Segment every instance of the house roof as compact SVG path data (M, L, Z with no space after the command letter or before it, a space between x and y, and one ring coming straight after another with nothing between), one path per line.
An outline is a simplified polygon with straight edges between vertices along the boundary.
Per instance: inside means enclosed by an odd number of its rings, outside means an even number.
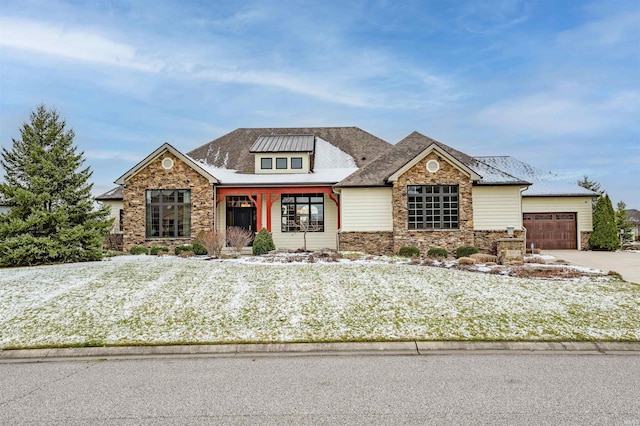
M393 147L389 143L357 127L309 127L307 128L240 128L233 131L199 147L187 153L189 157L209 166L220 169L228 169L243 173L253 174L255 170L255 160L251 148L260 136L273 135L312 135L325 141L352 157L355 162L355 167L362 167ZM314 173L317 167L317 158L314 167ZM260 175L263 179L266 175ZM316 145L316 155L318 149Z
M413 132L366 166L360 169L339 183L336 187L363 186L386 186L389 178L409 164L422 153L426 152L430 148L435 148L446 153L466 170L472 176L477 175L480 179L476 182L480 184L503 185L529 185L529 182L499 170L447 145L426 136L418 132Z
M283 152L313 152L314 148L315 136L312 134L301 135L293 134L286 134L284 135L260 135L253 144L250 149L250 152L254 153Z
M124 199L123 198L123 187L124 186L120 185L94 198L97 201L120 200Z
M196 171L207 179L211 183L218 183L218 180L200 165L192 159L182 153L168 143L165 143L158 148L124 174L117 179L115 183L120 185L124 185L127 179L136 174L158 158L167 151L171 153L182 161L186 163Z
M481 156L475 158L485 164L533 183L521 194L525 197L532 196L596 196L599 194L580 186L575 183L567 182L550 172L545 172L519 160L509 156Z

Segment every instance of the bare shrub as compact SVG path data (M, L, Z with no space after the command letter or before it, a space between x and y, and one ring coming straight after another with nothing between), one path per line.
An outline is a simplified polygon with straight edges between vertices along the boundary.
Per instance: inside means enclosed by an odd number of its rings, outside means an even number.
M525 257L524 261L525 263L540 264L546 264L546 262L544 258L537 256L528 256L530 257Z
M203 231L199 232L195 240L200 243L207 250L208 254L215 257L220 258L222 250L226 243L226 238L225 233L215 229L210 231Z
M496 266L497 264L497 263L492 261L490 262L486 262L485 265L488 266Z
M479 263L497 262L497 256L492 255L483 253L476 253L469 256L470 257L475 260Z
M422 263L423 266L434 266L435 262L434 260L430 258L427 258L423 260Z
M250 231L243 228L237 227L229 227L226 232L226 240L233 249L239 254L240 254L243 248L249 245L253 238L253 233Z
M191 251L181 251L178 256L182 258L194 257L194 253Z
M530 267L518 267L511 269L510 274L512 276L520 278L577 278L587 276L593 276L590 273L571 268L552 268Z
M477 263L478 262L474 259L470 257L461 257L457 259L459 265L473 265Z

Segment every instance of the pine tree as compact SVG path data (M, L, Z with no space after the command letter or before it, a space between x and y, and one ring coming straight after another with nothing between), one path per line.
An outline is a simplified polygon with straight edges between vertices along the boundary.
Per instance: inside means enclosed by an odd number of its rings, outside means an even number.
M0 161L5 171L4 182L0 184L0 197L10 208L9 213L0 216L0 266L14 266L96 260L102 258L102 242L111 225L107 208L95 209L89 179L92 174L89 167L82 169L84 152L78 152L73 143L74 133L72 129L67 130L65 121L61 120L56 110L40 105L30 115L30 122L22 125L20 140L13 139L12 150L2 147L2 157Z
M620 245L616 223L615 214L609 196L606 193L598 198L593 215L593 232L589 239L589 245L592 249L599 250L607 250L612 251L618 249Z
M577 184L582 187L597 193L600 195L602 195L604 191L601 188L601 184L595 181L592 181L585 175L582 180L577 180Z

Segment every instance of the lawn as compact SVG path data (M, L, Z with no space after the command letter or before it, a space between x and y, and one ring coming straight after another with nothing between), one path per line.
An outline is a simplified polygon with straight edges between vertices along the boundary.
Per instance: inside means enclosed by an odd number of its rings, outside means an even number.
M605 276L564 280L528 279L415 265L378 262L344 261L337 263L252 263L248 261L211 261L171 257L126 256L101 262L8 269L0 270L0 348L95 345L327 341L440 340L640 340L640 286Z

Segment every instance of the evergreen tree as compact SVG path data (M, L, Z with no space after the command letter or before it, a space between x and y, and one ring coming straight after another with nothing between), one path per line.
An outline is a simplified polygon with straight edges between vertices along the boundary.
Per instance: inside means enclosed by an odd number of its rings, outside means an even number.
M617 203L617 208L615 214L616 224L618 232L621 238L623 244L632 242L633 238L632 229L633 226L630 220L629 215L626 209L626 203L621 201Z
M595 181L592 181L585 175L582 180L577 180L577 184L582 187L597 193L601 196L604 192L601 188L601 184Z
M589 245L592 249L599 250L607 250L612 251L618 249L620 245L616 223L615 214L609 196L606 193L598 198L593 215L593 232L589 239Z
M0 184L0 197L10 208L9 214L0 215L0 266L13 266L96 260L102 258L102 242L111 225L107 208L96 209L91 195L92 184L88 182L92 174L89 167L81 169L84 162L83 155L73 144L74 133L72 129L67 130L65 121L61 120L56 110L40 105L30 115L30 122L22 125L20 140L13 139L12 150L2 147L2 157L0 161L5 171L4 182Z

